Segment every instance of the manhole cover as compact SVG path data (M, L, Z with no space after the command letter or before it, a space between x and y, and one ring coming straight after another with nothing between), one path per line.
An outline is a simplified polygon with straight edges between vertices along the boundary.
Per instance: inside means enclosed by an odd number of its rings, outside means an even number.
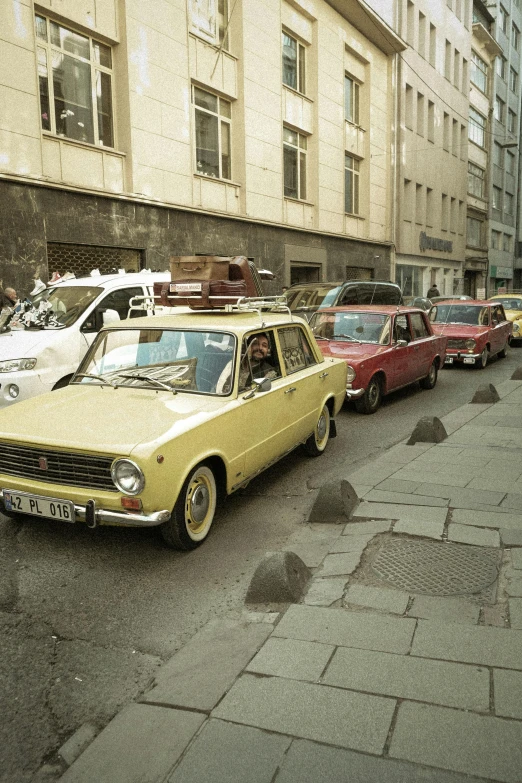
M391 540L384 543L372 565L372 569L380 578L404 590L435 595L475 594L484 590L494 583L497 578L499 570L499 553L495 550L456 544L437 542Z

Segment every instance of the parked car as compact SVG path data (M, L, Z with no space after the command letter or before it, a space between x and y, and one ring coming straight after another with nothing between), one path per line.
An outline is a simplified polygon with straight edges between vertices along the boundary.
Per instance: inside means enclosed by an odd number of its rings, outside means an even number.
M512 333L512 324L506 318L502 304L489 301L470 300L461 302L441 302L435 305L429 313L434 332L448 337L445 365L449 365L458 362L477 366L481 369L485 368L490 356L497 355L501 358L505 358Z
M424 297L416 296L418 297L407 297L403 299L403 304L409 307L418 307L428 312L431 308L433 303L431 299Z
M516 340L517 342L522 340L522 296L515 293L510 294L496 295L491 297L489 301L498 302L503 306L506 318L511 321L513 330L512 341Z
M314 315L310 325L324 355L344 359L347 363L347 400L354 400L357 411L366 414L374 414L380 406L383 396L397 389L419 381L424 389L432 389L436 385L438 371L444 361L446 338L434 335L427 313L417 308L381 306L377 307L341 307L322 310Z
M334 306L349 305L358 305L387 304L394 305L402 303L402 296L400 287L396 284L391 282L357 281L345 281L343 282L322 282L297 284L289 288L285 293L290 310L294 313L302 316L309 320L316 310Z
M324 358L308 326L300 319L293 319L284 308L271 312L237 308L232 312L201 312L127 320L102 329L67 387L0 411L0 505L9 516L29 515L89 525L158 526L168 546L186 551L199 545L210 532L219 495L234 492L301 443L310 456L321 456L335 430L334 418L343 404L346 386L346 363L338 359ZM256 374L250 338L266 341L264 361L272 367L267 378Z
M126 318L129 312L130 302L134 297L152 296L154 283L171 279L169 273L128 273L71 279L47 286L32 299L32 310L22 314L27 325L21 320L11 320L9 330L0 334L0 409L68 384L85 353L103 324ZM143 311L136 310L130 316L143 316Z
M456 294L454 295L443 295L439 296L431 297L432 304L435 304L441 301L460 300L458 301L471 301L473 297L466 295L460 295Z

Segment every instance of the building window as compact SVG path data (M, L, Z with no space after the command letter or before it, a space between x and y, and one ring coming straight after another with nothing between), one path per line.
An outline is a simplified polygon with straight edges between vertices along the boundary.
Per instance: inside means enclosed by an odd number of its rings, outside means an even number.
M505 81L506 79L506 59L502 56L496 56L496 71L497 75Z
M228 36L227 32L228 18L228 0L189 0L189 12L191 28L194 33L215 45L219 45L223 44L224 48L228 49Z
M514 212L514 198L513 194L506 192L504 195L504 208L505 214L513 216Z
M488 67L485 61L484 61L474 52L472 52L471 59L471 73L470 78L472 83L484 93L487 93L487 77Z
M403 204L403 219L406 221L412 221L412 184L411 180L404 179Z
M442 194L441 199L441 231L448 231L448 223L449 201L447 194Z
M460 52L455 49L454 58L454 75L453 82L454 86L458 89L460 88Z
M36 19L37 55L42 129L70 139L110 147L114 146L112 99L112 51L110 47L84 35L79 34L37 14Z
M503 244L502 248L504 252L511 252L512 243L512 239L511 235L503 233Z
M511 41L513 46L516 51L519 51L520 41L520 32L516 25L514 23L512 26L512 32Z
M347 153L345 155L345 212L351 214L359 214L359 179L360 161Z
M419 10L418 21L418 52L424 59L426 55L426 16Z
M513 92L517 93L518 83L518 74L515 69L512 67L510 69L510 88Z
M433 189L428 187L427 186L426 195L426 215L425 222L427 227L433 227Z
M283 126L284 179L284 196L290 198L305 200L306 198L306 161L307 139L304 135Z
M418 92L417 95L417 133L422 136L424 135L424 95Z
M508 111L508 121L507 126L508 132L512 133L516 133L516 124L517 126L516 118L516 114L510 108Z
M493 186L492 191L492 205L493 209L501 211L502 207L502 192L500 188L496 186Z
M435 107L434 102L428 100L428 120L427 137L430 142L434 143L435 139Z
M479 198L483 198L484 192L484 185L485 171L474 163L468 161L468 192L469 194Z
M493 151L493 161L496 166L502 167L502 154L503 150L501 145L497 142L494 142Z
M436 27L430 23L430 29L429 52L429 59L431 67L436 67L436 40L437 42Z
M470 107L469 112L468 137L474 143L481 147L485 147L485 138L486 118L479 113L474 108Z
M508 174L515 175L515 156L510 150L506 150L506 171Z
M283 83L287 86L305 95L305 46L283 31L282 36L282 57Z
M353 123L357 125L359 124L359 84L351 77L345 74L344 87L345 113L345 120Z
M210 177L231 180L231 102L193 85L193 100L195 115L196 152L196 173Z
M451 67L452 49L451 42L446 39L445 44L445 66L444 75L446 79L451 80Z
M407 12L406 16L407 26L407 40L409 44L413 47L415 46L415 22L414 15L415 11L413 2L411 0L407 0Z
M449 152L450 146L450 115L444 111L443 118L443 149Z
M506 120L504 119L505 115L505 102L497 95L494 102L494 106L493 113L496 120L502 123Z
M413 89L410 85L406 84L405 87L405 124L408 129L413 129Z
M422 184L416 183L415 200L415 220L417 224L422 224L424 219L423 198L423 188Z
M502 234L501 232L496 230L492 230L491 233L491 245L492 249L500 250L501 246L501 238Z
M450 201L450 231L455 234L457 230L457 199L452 197Z
M508 14L502 5L499 6L499 11L497 19L499 28L505 33L507 32Z
M452 131L452 151L453 155L458 156L459 152L459 124L457 120L453 118Z
M482 221L468 216L467 219L467 245L475 247L480 247L482 243L481 239L482 237Z

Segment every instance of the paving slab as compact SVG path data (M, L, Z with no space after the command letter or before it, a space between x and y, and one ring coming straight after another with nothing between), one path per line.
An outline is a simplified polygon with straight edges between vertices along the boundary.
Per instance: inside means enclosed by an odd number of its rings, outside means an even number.
M375 535L380 533L389 531L391 528L391 521L387 520L369 520L362 522L349 522L344 528L342 534L344 536Z
M271 783L278 768L282 762L291 742L291 738L262 731L258 729L217 720L211 719L207 723L173 773L168 779L168 783L246 783Z
M505 587L505 591L508 596L515 597L522 597L522 573L520 577L514 577L507 579Z
M419 485L420 481L407 481L388 478L376 486L376 489L380 491L403 493L413 493Z
M510 623L512 629L522 629L522 598L518 597L510 597L508 603L509 607L509 611Z
M317 575L323 577L345 575L347 576L353 573L359 565L365 547L359 547L356 551L352 551L348 553L330 554L326 556L320 569L318 570Z
M411 445L406 445L406 440L386 450L386 453L379 457L377 461L389 464L406 464L417 458L421 455L433 449L434 445L430 443L418 443Z
M331 549L334 539L327 543L289 544L284 547L283 551L287 551L292 552L298 556L309 568L316 568L321 565L325 557Z
M236 682L213 712L212 716L273 731L334 745L376 754L382 754L395 709L395 700L378 696L362 694L321 685L274 677L256 677L245 673Z
M354 518L385 519L407 521L422 521L438 523L445 522L447 514L447 508L433 508L422 506L413 506L404 504L384 503L377 503L364 501L360 505L354 515Z
M420 519L416 521L412 520L405 520L401 519L394 524L393 531L396 534L403 534L424 537L441 540L444 532L445 522L440 520L438 522ZM445 514L448 509L444 509Z
M213 708L271 633L272 625L265 623L247 623L241 620L223 618L209 623L200 631L165 664L156 674L156 686L144 695L142 701L151 703L189 708L208 712Z
M61 783L144 783L157 783L164 780L206 718L204 714L135 703L123 708L60 779Z
M522 549L511 549L511 564L514 569L518 570L522 569Z
M522 530L522 514L500 513L495 513L464 509L454 509L452 513L452 521L458 524L497 529L511 529Z
M522 766L522 722L508 720L445 708L406 702L400 705L390 747L390 756L464 773L476 775L505 783L520 783Z
M501 507L503 507L515 510L522 512L522 493L507 493L501 503Z
M494 669L493 674L494 708L496 716L502 716L522 720L522 672Z
M352 584L346 592L344 602L347 604L353 604L370 608L394 614L402 615L406 610L409 600L409 594L396 590L376 587L359 584Z
M426 619L436 620L440 620L445 622L467 624L477 624L479 619L480 611L480 606L472 601L465 598L443 597L423 595L419 595L414 597L413 603L408 612L408 616Z
M456 476L452 477L450 474L442 474L439 472L427 473L425 465L419 466L411 464L400 470L395 474L395 478L410 481L418 481L421 483L445 484L449 486L460 487L465 487L471 479L472 475L464 476ZM427 487L422 494L428 494ZM441 479L444 475L444 480Z
M518 494L522 493L522 489L519 482L512 479L500 476L486 480L483 478L475 478L470 481L467 486L470 489L484 489L484 486L487 486L488 491Z
M433 769L393 759L375 757L343 749L329 747L305 740L294 740L286 756L281 769L275 778L274 783L299 783L324 781L328 783L484 783L478 779L438 769Z
M317 682L320 678L335 649L333 645L283 638L270 638L246 668L248 672L308 681Z
M374 489L366 494L364 500L369 501L387 503L415 505L423 506L442 507L447 506L448 502L444 499L426 495L407 494L403 492L398 492L382 491L378 489Z
M346 577L337 578L317 578L313 579L307 592L303 599L305 604L309 605L324 606L329 606L343 597L347 582Z
M443 660L463 662L496 667L522 670L522 631L491 627L476 627L425 620L419 620L416 630L411 650L412 655Z
M351 612L344 609L330 608L329 609L300 605L291 605L273 632L272 636L307 640L342 646L404 654L409 652L416 622L413 618L394 618L361 612Z
M387 478L396 472L398 466L389 463L378 466L370 464L348 475L348 479L352 486L356 484L361 484L374 486Z
M337 648L322 678L322 682L333 686L411 700L420 701L482 712L489 710L490 685L490 677L488 668L418 658L364 650Z
M464 508L468 508L470 503L473 506L498 506L506 495L501 492L491 492L484 490L471 490L467 488L455 488L441 482L440 484L421 483L415 491L423 495L431 494L435 497L446 499L451 507Z
M329 550L329 554L338 553L362 553L370 541L374 538L375 534L366 534L368 535L348 536L341 536L334 542L332 544Z
M477 546L498 548L500 545L500 536L498 532L499 531L453 523L448 526L448 540L450 541L468 544Z

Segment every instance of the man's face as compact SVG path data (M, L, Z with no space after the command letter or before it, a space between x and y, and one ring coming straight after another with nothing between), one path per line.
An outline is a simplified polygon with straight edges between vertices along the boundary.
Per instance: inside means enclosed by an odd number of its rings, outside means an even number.
M254 338L250 344L250 354L252 358L256 361L261 361L265 359L268 354L269 348L269 344L267 338L263 336L259 336Z

